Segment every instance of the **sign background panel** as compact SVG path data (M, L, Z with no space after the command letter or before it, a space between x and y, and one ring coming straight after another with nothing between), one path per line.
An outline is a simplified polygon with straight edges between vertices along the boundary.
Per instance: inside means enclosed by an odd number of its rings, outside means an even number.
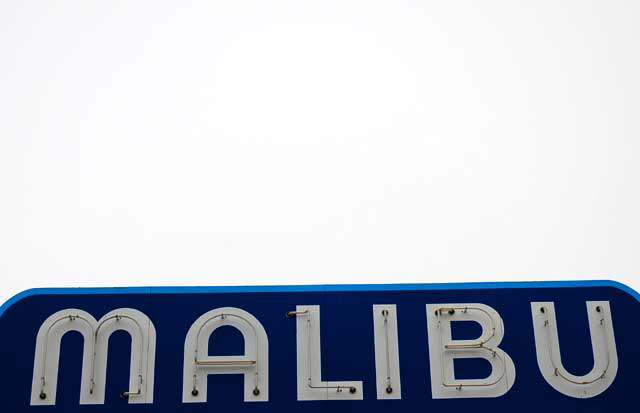
M3 306L0 315L2 367L0 378L0 407L7 412L123 413L130 412L160 413L249 412L342 412L365 411L373 413L426 410L459 413L475 411L513 411L538 413L542 410L570 412L609 412L628 411L635 404L633 396L638 390L637 378L640 371L639 332L640 302L631 290L611 282L573 282L569 283L504 283L433 285L311 286L288 287L73 289L29 290ZM123 306L138 309L148 315L155 325L157 336L154 404L130 405L118 395L128 389L130 340L126 333L115 333L110 340L105 405L79 405L82 340L78 333L69 333L63 338L60 363L57 402L55 406L29 406L36 336L42 322L56 311L73 307L86 311L98 319L108 312ZM510 355L516 366L517 376L513 388L502 397L482 399L432 399L430 377L426 313L426 303L484 303L496 309L503 319L506 333L500 347ZM211 375L208 379L208 403L182 404L182 379L185 336L192 323L206 311L225 306L238 307L254 315L266 329L269 340L269 402L243 402L241 375ZM563 365L574 375L586 374L593 367L593 360L585 301L610 301L619 361L617 377L609 389L600 395L586 400L565 396L548 385L540 373L537 363L530 303L534 301L555 301ZM295 310L296 305L321 305L322 381L363 381L365 400L325 401L296 401L296 322L285 317L286 312ZM372 312L373 304L397 304L402 400L377 400ZM237 355L243 352L242 337L230 327L215 332L210 340L210 355ZM481 361L455 363L458 378L482 378L488 367ZM476 326L462 323L454 328L455 338L473 338L479 332Z

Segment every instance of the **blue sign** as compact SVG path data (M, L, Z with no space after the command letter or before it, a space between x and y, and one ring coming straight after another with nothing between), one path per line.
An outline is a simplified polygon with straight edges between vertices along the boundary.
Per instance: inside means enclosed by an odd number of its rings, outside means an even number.
M427 411L459 413L501 411L623 412L632 410L640 365L640 296L628 287L609 281L584 282L484 283L477 284L165 288L56 289L28 290L0 307L2 371L0 378L0 405L3 411L15 413L42 412L177 413L344 412L363 411L375 413Z

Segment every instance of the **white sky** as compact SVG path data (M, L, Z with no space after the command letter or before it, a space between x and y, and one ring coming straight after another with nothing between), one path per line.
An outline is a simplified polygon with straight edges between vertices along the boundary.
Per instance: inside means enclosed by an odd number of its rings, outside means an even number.
M640 289L640 163L640 1L397 1L309 0L137 1L39 1L3 0L0 9L0 302L23 289L41 286L206 285L554 280L612 278Z

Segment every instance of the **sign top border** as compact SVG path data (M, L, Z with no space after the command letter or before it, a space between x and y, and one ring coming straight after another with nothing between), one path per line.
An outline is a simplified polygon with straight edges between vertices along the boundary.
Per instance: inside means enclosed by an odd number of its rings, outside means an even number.
M176 286L146 287L86 287L64 288L35 288L26 290L17 294L0 306L0 317L14 304L30 296L45 295L138 294L179 294L216 293L253 293L276 292L323 292L356 291L392 291L449 290L498 289L531 288L558 288L611 287L627 293L640 302L640 293L625 284L611 280L590 280L586 281L544 281L445 283L384 284L338 284L316 285L288 285L266 286L214 286L204 287Z

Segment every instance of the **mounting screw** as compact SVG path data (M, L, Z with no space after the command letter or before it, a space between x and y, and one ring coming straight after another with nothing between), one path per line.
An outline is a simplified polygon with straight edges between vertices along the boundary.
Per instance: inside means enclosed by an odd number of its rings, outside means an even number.
M544 314L545 313L545 309L546 308L542 307L540 308L540 312Z
M356 393L356 388L354 387L350 387L349 392L350 390L351 395L352 394Z
M39 398L42 400L46 399L47 396L45 392L41 391L39 395Z
M596 310L599 314L601 311L601 307L599 306L598 307L597 305Z
M390 312L386 309L383 309L382 311L382 315L385 317L387 317L389 313Z
M260 389L259 391L258 387L255 387L253 390L253 394L254 396L258 396L260 393Z
M455 314L455 309L449 309L448 313L450 314L448 315L452 315Z
M391 394L393 391L393 389L389 384L386 388L386 392L387 394Z
M193 397L194 397L198 396L199 392L196 388L194 388L191 393Z

